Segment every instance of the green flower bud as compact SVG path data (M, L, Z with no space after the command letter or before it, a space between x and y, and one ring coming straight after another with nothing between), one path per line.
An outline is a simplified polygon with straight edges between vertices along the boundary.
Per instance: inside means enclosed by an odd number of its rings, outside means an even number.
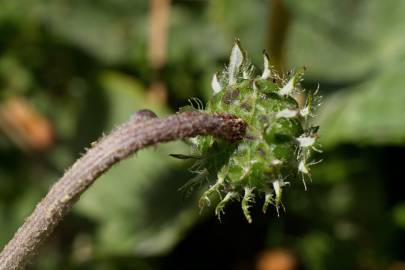
M310 177L310 166L318 162L311 160L313 151L320 151L318 142L317 127L308 127L308 119L313 116L314 109L319 105L320 98L316 95L317 91L306 93L307 101L301 108L293 96L305 92L300 85L303 74L303 69L296 72L286 79L271 69L268 56L264 53L264 69L261 75L254 75L254 70L237 40L232 50L228 67L222 72L214 74L212 81L213 95L203 110L200 103L195 110L204 111L210 113L225 113L232 114L244 120L247 124L247 130L244 139L231 144L223 140L208 136L201 136L191 140L193 147L192 157L197 159L192 169L198 173L197 177L184 186L185 190L207 180L211 183L208 189L203 193L199 204L201 208L210 204L213 197L218 196L220 200L216 207L215 212L218 217L223 213L227 203L233 200L241 201L242 210L249 223L253 221L248 209L256 202L255 198L264 197L263 213L271 203L278 211L281 204L283 189L293 180L301 177L306 190L305 179Z

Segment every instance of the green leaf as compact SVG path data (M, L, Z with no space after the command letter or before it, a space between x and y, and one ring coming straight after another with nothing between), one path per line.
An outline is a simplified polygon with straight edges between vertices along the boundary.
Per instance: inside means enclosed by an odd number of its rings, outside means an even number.
M405 98L405 92L403 88L405 84L405 78L402 73L405 67L405 61L389 68L384 72L368 81L342 92L337 93L328 98L322 106L320 113L320 122L322 128L320 132L322 141L325 146L331 146L340 143L379 144L401 144L405 143L405 120L404 122L405 108L404 104Z
M347 82L362 79L371 72L386 69L399 55L404 55L405 41L403 34L405 23L403 16L405 9L405 2L392 0L382 1L377 0L361 1L354 1L318 0L310 1L288 0L289 7L293 15L293 19L288 38L286 51L288 55L289 65L293 67L305 65L309 67L308 75L316 78L336 82Z

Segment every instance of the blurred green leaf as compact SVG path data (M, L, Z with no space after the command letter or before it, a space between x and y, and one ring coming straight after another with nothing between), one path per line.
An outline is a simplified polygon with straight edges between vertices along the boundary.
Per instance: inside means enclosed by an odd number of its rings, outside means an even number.
M17 196L13 196L11 186L14 181L23 183L21 178L23 178L33 173L27 167L23 172L10 175L3 174L0 167L0 187L6 191L8 185L8 196L4 195L0 197L0 226L1 230L0 237L0 245L1 247L7 243L14 234L15 231L30 214L34 209L36 205L40 200L42 196L42 187L37 183L26 183L25 186ZM49 180L55 176L51 174L44 174L43 177ZM8 201L3 199L9 197L7 196L14 197L13 199Z
M405 203L401 203L394 207L393 212L393 217L395 224L402 228L403 229L405 229Z
M3 81L2 89L0 89L0 96L2 96L4 92L3 91L11 93L11 92L15 95L16 93L20 94L24 94L29 87L32 82L32 77L28 70L23 67L18 61L19 60L11 56L4 55L0 57L0 81Z
M129 16L125 14L118 15L115 11L107 5L94 5L81 1L63 2L59 1L54 3L48 7L52 10L43 20L53 33L61 37L66 41L85 50L88 53L107 63L112 63L123 62L129 53L138 34L139 25L136 23L141 21L139 17L142 16L139 9L134 9L134 12L138 12L137 16ZM128 9L132 8L129 4Z
M301 239L300 244L300 249L305 265L311 270L321 270L326 269L326 257L331 255L331 249L332 245L331 241L331 237L324 233L320 232L314 232L307 235Z
M404 122L405 108L404 104L405 96L405 92L403 88L405 84L405 78L402 73L405 67L405 62L391 66L382 73L372 77L369 81L365 82L345 91L339 92L326 99L320 112L320 120L322 141L327 147L341 143L376 144L403 144L405 141L405 120Z
M309 67L308 75L323 80L340 83L363 79L367 79L371 72L382 70L390 66L391 62L404 55L405 49L405 41L403 34L405 23L403 16L405 9L405 2L392 0L383 1L375 0L360 0L356 1L346 0L320 0L310 1L286 0L294 17L286 50L290 66L295 67L305 65Z

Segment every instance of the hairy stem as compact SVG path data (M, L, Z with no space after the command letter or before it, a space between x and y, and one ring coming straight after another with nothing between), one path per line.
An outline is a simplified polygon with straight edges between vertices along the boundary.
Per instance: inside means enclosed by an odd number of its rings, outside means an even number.
M32 214L26 220L0 254L0 270L10 270L23 268L32 256L37 252L39 247L68 212L84 191L88 189L97 178L115 164L142 148L159 143L200 135L210 135L225 139L231 142L241 139L246 129L246 124L240 119L228 114L209 114L197 112L189 112L181 113L162 119L156 118L155 114L148 110L141 110L133 115L130 120L119 127L109 135L104 137L92 145L85 155L75 162L59 181L55 183L48 193L36 207Z

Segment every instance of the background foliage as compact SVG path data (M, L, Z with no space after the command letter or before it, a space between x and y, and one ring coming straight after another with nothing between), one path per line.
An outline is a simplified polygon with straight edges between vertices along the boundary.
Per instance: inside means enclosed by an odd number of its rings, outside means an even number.
M283 269L405 269L405 200L401 186L404 180L405 110L405 2L390 0L323 0L305 1L291 0L211 1L173 0L170 7L165 64L156 68L149 57L151 20L151 6L147 0L72 0L68 1L24 0L0 1L0 246L4 245L48 188L93 140L128 118L131 113L141 108L151 108L161 116L175 112L179 106L187 105L189 97L207 98L211 91L209 85L212 74L223 67L235 37L239 37L256 65L261 68L261 50L268 48L273 59L280 59L285 71L304 65L308 67L304 86L314 89L319 82L324 101L319 117L321 139L325 149L324 160L315 171L308 192L298 182L289 187L285 201L287 212L278 218L273 210L265 215L254 209L254 225L247 225L237 206L228 210L220 224L209 210L199 216L194 197L184 199L177 189L193 175L187 171L190 164L169 158L168 153L187 153L187 147L181 142L164 145L143 151L114 168L100 179L84 196L42 250L29 269L256 269L275 269L287 261ZM280 9L285 9L287 16L277 20ZM283 49L281 54L270 44L279 44ZM276 25L286 28L280 34Z

